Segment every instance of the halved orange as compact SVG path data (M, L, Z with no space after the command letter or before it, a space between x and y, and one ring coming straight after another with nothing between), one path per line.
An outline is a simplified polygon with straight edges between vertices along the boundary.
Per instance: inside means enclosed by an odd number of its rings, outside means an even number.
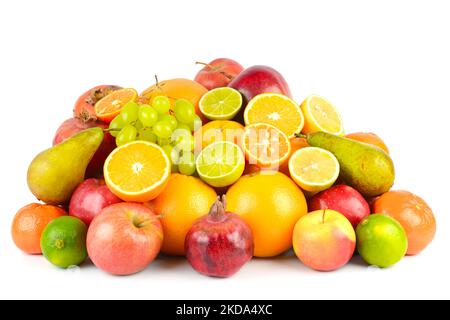
M249 164L255 164L262 168L276 169L287 160L290 154L291 148L289 139L286 134L274 126L266 123L255 123L257 124L252 124L245 127L242 144Z
M104 165L104 175L105 181L110 191L124 201L137 202L144 202L149 201L155 198L162 192L168 181L171 170L171 164L168 157L161 147L155 144L145 141L134 141L116 148L108 157Z
M118 115L125 104L131 101L136 101L138 94L136 90L132 88L124 88L112 92L97 102L94 107L95 113L98 119L104 122L109 123Z
M244 112L244 120L246 125L258 123L267 123L276 127L286 134L289 138L294 137L295 133L300 133L304 125L304 116L298 104L288 97L281 94L269 93L265 93L256 96L249 102Z

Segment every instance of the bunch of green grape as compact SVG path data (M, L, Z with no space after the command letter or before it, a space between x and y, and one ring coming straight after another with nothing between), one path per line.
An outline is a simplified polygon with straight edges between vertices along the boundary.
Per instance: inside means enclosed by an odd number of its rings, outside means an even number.
M157 96L153 100L151 105L134 102L128 102L117 116L112 121L109 126L110 134L116 138L116 145L119 146L137 140L142 140L158 144L168 156L172 164L172 172L179 172L186 175L191 175L195 173L194 138L193 133L202 127L202 120L196 115L194 105L187 100L183 99L176 100L172 112L170 100L167 96Z

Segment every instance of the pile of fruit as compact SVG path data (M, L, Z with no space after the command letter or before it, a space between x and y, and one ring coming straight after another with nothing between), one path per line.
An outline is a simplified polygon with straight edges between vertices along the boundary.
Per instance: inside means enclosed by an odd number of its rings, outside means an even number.
M395 175L394 166L385 143L374 133L354 133L345 135L341 118L336 107L324 98L312 94L299 105L293 100L287 83L279 72L267 66L255 66L245 69L232 59L216 59L203 67L194 80L178 79L159 81L139 95L135 89L109 85L98 86L81 95L75 105L72 118L63 122L56 132L52 147L38 154L30 164L27 177L30 190L42 203L32 203L19 210L12 223L12 237L18 248L29 254L42 254L54 265L63 268L81 264L88 257L98 268L115 275L133 274L146 268L160 253L185 256L194 269L207 276L226 277L232 275L253 257L274 257L293 249L299 260L310 268L321 271L330 271L342 267L357 253L370 265L389 267L408 255L417 255L432 241L436 228L434 215L424 200L407 191L391 191Z

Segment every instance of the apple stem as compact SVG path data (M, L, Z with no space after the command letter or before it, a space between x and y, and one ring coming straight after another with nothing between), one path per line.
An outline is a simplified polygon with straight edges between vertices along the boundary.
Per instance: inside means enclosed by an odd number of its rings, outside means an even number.
M326 210L328 209L323 209L322 222L322 224L325 224L325 220Z
M211 70L216 71L217 71L224 76L229 80L233 80L234 77L228 73L220 70L221 67L216 67L212 66L209 64L202 62L196 61L195 64L198 64L203 65L210 68Z

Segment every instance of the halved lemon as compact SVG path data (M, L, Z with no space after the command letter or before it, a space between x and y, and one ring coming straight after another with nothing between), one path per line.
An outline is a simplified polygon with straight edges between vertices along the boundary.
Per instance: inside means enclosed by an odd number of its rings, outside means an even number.
M281 94L269 93L265 93L256 96L249 102L244 112L244 120L246 125L258 123L265 123L270 124L276 127L286 134L289 138L293 137L296 133L300 133L304 125L304 116L298 104L288 97Z
M136 90L132 88L126 88L113 91L106 96L101 99L96 103L94 107L95 113L98 119L104 122L108 123L112 121L120 112L124 105L131 101L136 101L138 94Z
M315 147L306 147L296 151L291 157L289 161L289 171L292 178L303 190L314 193L322 191L332 186L339 176L340 168L339 163L335 156L330 151Z
M196 161L196 170L202 180L214 187L223 187L231 185L235 182L242 176L245 166L245 159L242 151L235 143L224 141L219 141L211 144L201 151Z
M209 91L203 95L199 102L199 108L201 112L204 116L210 120L229 120L233 118L239 111L242 105L242 95L236 90L232 88L228 87L221 87Z
M291 147L289 139L286 134L274 126L266 123L257 123L245 127L242 139L242 145L249 164L253 164L263 168L277 170L281 164L287 161L291 150Z
M301 109L305 117L305 123L302 131L304 134L321 131L337 135L343 135L344 131L343 124L339 113L334 105L324 98L316 95L310 95L301 103Z
M107 158L104 165L104 175L106 184L113 194L125 201L138 202L145 202L156 198L163 190L168 181L171 170L171 164L168 157L161 147L155 144L144 141L134 141L116 148Z

